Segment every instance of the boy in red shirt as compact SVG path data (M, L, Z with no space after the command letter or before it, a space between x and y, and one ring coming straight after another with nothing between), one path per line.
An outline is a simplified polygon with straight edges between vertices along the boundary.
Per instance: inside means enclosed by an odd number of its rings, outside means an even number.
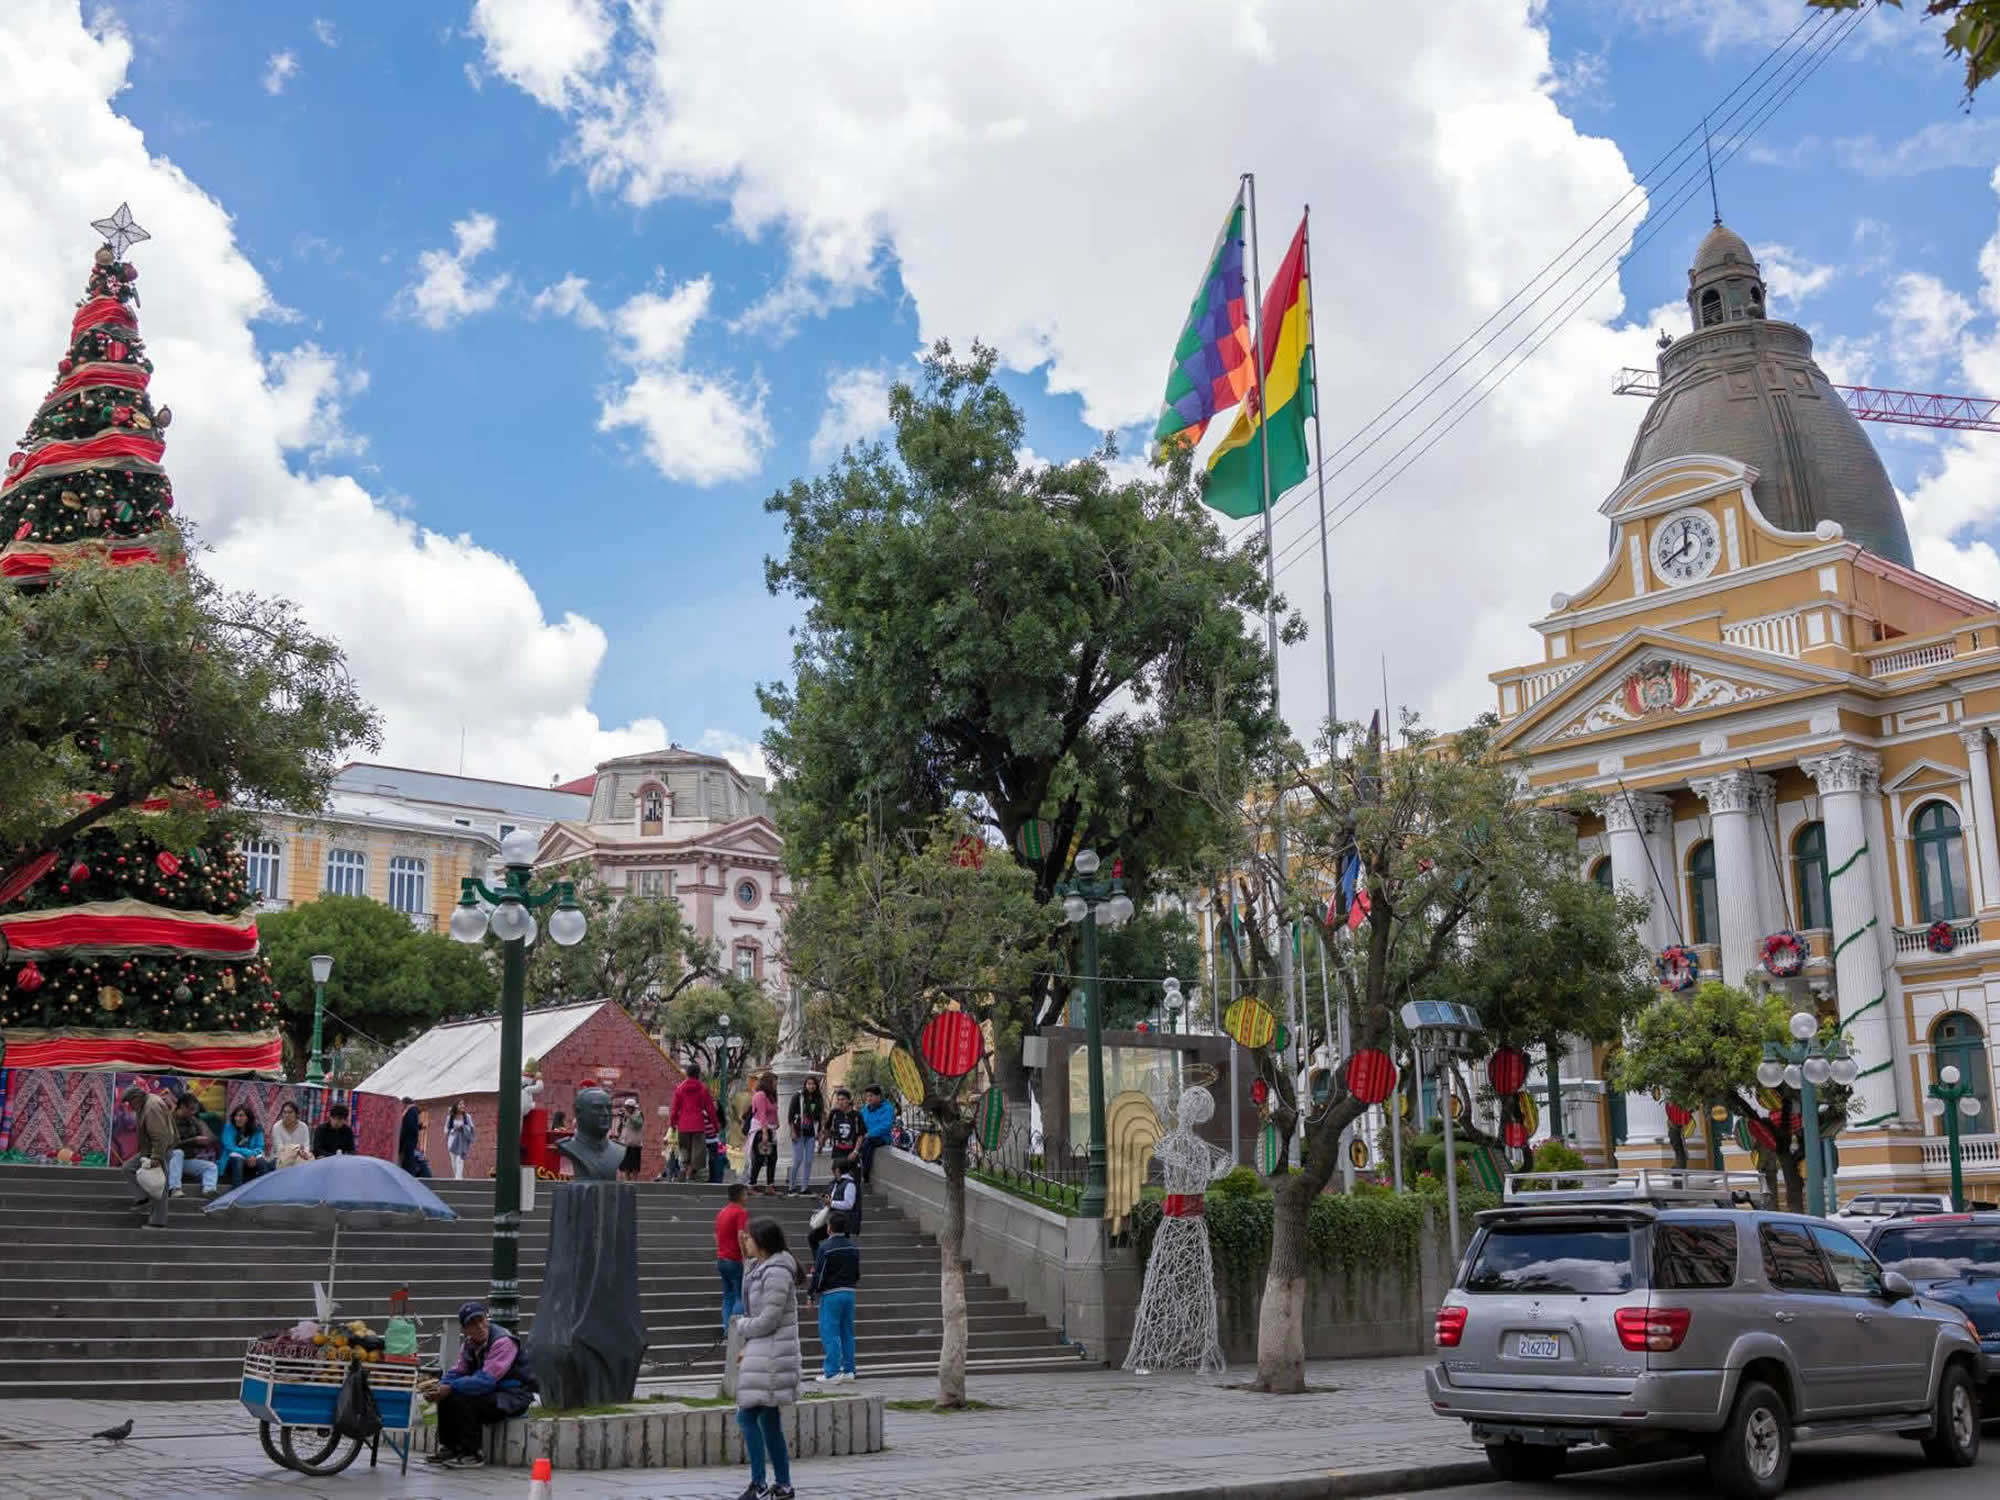
M742 1237L747 1228L748 1214L743 1202L748 1192L741 1182L730 1185L727 1190L728 1201L715 1218L717 1266L723 1289L722 1316L724 1332L726 1337L732 1317L744 1310L742 1287L744 1271Z

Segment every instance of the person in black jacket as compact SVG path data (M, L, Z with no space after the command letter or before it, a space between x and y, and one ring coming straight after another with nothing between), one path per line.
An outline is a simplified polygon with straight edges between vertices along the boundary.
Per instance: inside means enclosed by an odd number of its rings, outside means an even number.
M827 1141L831 1167L837 1175L844 1164L852 1159L859 1148L864 1134L860 1113L853 1107L851 1094L846 1088L835 1090L834 1108L827 1116L823 1132Z
M819 1331L824 1351L823 1371L818 1384L851 1383L856 1377L855 1348L855 1290L862 1274L858 1246L848 1237L846 1215L837 1212L829 1220L830 1235L817 1248L807 1290L817 1299Z
M340 1154L359 1155L354 1131L349 1121L349 1110L345 1104L335 1103L329 1107L326 1118L314 1131L312 1143L313 1156L318 1161Z
M809 1192L813 1157L825 1116L826 1101L817 1076L807 1075L798 1093L793 1096L788 1109L788 1126L792 1144L791 1164L788 1179L788 1193L800 1196Z

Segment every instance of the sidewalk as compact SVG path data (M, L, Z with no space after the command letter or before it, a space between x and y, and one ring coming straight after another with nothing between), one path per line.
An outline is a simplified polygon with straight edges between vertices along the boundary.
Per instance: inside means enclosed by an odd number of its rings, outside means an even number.
M1225 1388L1246 1370L1211 1379L1178 1374L1143 1378L1105 1371L971 1378L969 1394L1000 1409L947 1415L890 1411L885 1422L889 1450L879 1455L800 1462L793 1481L806 1500L852 1500L858 1496L1037 1497L1231 1496L1231 1500L1291 1500L1308 1495L1388 1493L1484 1476L1483 1460L1460 1422L1433 1416L1424 1398L1420 1358L1315 1363L1309 1369L1309 1394L1279 1399ZM383 1468L370 1471L365 1455L342 1475L319 1479L276 1468L261 1452L254 1422L233 1401L128 1406L111 1403L28 1400L0 1404L0 1500L103 1500L110 1496L171 1500L223 1497L399 1497L403 1500L523 1500L529 1483L525 1470L443 1471L416 1462L402 1478L385 1451ZM602 1471L556 1475L558 1500L735 1500L748 1478L740 1469ZM911 1377L867 1381L860 1388L902 1400L933 1395L936 1381ZM133 1437L115 1448L86 1435L135 1417Z

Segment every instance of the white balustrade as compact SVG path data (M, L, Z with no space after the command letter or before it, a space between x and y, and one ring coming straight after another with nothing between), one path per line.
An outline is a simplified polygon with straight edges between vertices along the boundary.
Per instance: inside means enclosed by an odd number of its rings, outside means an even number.
M1521 696L1521 705L1524 710L1555 690L1584 668L1585 663L1579 660L1562 664L1522 678L1520 682Z
M1796 659L1800 651L1798 615L1795 610L1726 625L1721 632L1725 643Z
M1929 952L1929 939L1930 923L1908 927L1900 926L1894 931L1897 954ZM1951 923L1954 942L1952 952L1979 942L1979 922L1975 919L1966 919Z
M1948 663L1955 659L1956 651L1955 641L1948 640L1915 647L1874 658L1870 664L1870 676L1878 678L1920 668Z
M2000 1134L1963 1134L1959 1137L1961 1166L1964 1171L1986 1173L2000 1171ZM1950 1161L1948 1140L1945 1136L1925 1137L1922 1143L1923 1167L1948 1170Z

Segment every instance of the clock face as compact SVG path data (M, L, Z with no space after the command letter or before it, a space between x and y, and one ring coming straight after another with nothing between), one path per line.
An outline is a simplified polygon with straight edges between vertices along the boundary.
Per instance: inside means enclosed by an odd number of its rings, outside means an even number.
M1718 530L1712 515L1702 510L1685 510L1669 515L1653 532L1651 548L1652 569L1661 581L1670 585L1686 584L1706 577L1715 567L1720 551Z

